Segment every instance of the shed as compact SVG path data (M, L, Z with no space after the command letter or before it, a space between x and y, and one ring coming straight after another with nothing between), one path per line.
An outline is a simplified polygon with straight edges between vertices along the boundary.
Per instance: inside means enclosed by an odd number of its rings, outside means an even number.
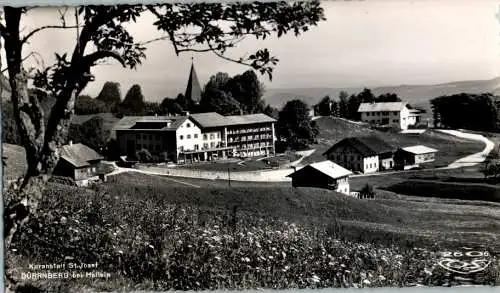
M311 164L310 164L302 168L287 176L292 179L292 185L295 187L312 187L328 189L343 193L349 195L350 191L348 177L353 174L352 172L331 161L328 160Z
M438 150L422 145L417 145L401 148L399 148L396 152L394 156L394 160L396 169L406 169L419 166L420 164L425 163L431 162L435 160L435 157Z

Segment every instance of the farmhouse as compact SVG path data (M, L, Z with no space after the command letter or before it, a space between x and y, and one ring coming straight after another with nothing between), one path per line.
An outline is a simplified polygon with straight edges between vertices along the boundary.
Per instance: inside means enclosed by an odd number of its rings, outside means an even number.
M328 160L319 162L308 165L287 176L292 178L292 185L295 187L313 187L329 189L348 195L350 194L349 181L349 177L353 173L344 168Z
M405 131L411 125L417 124L421 119L421 110L410 109L407 103L403 102L386 102L376 103L363 103L359 106L358 111L361 116L361 121L375 125L396 127Z
M414 168L412 167L417 167L421 164L431 162L435 160L435 156L438 150L425 146L421 145L417 145L408 147L400 148L395 152L394 156L395 168L400 170Z
M342 140L334 145L323 154L325 156L330 160L350 170L365 173L370 173L382 170L391 169L394 167L393 156L395 149L377 136L373 136L353 137L349 137Z
M274 127L276 120L264 114L259 114L224 116L214 112L205 113L189 114L182 116L134 116L122 118L114 128L120 148L120 154L134 157L137 151L144 149L149 151L157 161L170 161L181 164L202 161L208 161L235 156L244 157L249 157L274 154L276 137Z
M104 158L94 150L85 145L80 143L74 144L71 142L67 145L62 146L60 158L52 174L60 176L69 177L75 180L76 184L80 186L87 186L90 182L99 180L99 175L101 174L100 167L100 163Z

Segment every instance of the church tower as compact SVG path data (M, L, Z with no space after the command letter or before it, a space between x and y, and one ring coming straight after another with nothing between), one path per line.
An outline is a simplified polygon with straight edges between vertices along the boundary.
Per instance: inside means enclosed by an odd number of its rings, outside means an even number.
M194 67L194 63L192 60L192 63L188 80L188 82L185 93L186 102L189 103L197 105L200 102L201 98L201 89L200 84Z

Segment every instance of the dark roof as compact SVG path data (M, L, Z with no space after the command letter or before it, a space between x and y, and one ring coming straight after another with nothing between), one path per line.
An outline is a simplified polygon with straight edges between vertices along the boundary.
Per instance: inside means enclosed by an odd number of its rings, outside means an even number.
M194 66L194 64L192 64L188 80L188 83L186 88L185 95L186 100L190 100L196 104L200 102L201 98L201 89L200 85Z
M266 115L261 113L255 114L242 115L224 116L219 114L215 112L209 112L207 113L201 113L191 114L190 117L199 124L203 128L207 128L227 126L236 125L244 125L251 124L266 123L275 122L276 120Z
M116 123L112 130L148 129L163 130L167 131L178 129L187 118L189 117L185 116L126 116Z
M388 144L377 136L372 135L370 136L354 137L350 137L346 138L335 144L322 155L327 155L335 149L341 146L349 146L353 148L358 151L361 155L366 156L373 156L390 152L394 152L395 148Z
M88 166L90 161L101 160L105 158L99 154L95 151L89 147L81 143L71 144L62 146L61 151L61 158L67 161L71 164L76 167L81 167Z

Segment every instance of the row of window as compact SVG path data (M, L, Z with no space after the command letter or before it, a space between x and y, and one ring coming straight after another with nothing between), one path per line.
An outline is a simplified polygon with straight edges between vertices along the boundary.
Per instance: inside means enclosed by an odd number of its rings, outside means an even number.
M209 136L211 141L212 140L216 138L219 139L220 139L220 133L215 133L217 134L212 133L208 136L207 134L203 134L203 140L207 140ZM192 138L191 134L187 134L189 135L186 135L186 139L190 139ZM194 134L193 137L195 139L199 138L198 137L198 134ZM184 135L180 135L180 140L182 140L184 139Z
M156 140L160 140L161 136L157 134L158 135L146 134L136 134L136 140L151 140L155 139Z
M230 138L232 137L228 138L228 140L229 142L246 141L262 139L271 139L272 137L272 135L266 134L261 134L263 135L247 136L240 137Z
M270 127L262 127L260 128L246 129L232 130L228 130L227 134L234 134L247 133L263 131L270 131L273 129Z
M381 120L365 120L364 122L368 123L373 122L377 123L381 123ZM395 123L399 123L399 119L393 119L392 122Z
M383 112L366 112L366 116L371 116L369 115L374 116L387 116L392 112L385 111L381 111ZM393 112L392 111L393 115L398 115L398 112Z
M162 147L158 144L136 144L136 149L139 150L143 149L159 151L161 148Z

